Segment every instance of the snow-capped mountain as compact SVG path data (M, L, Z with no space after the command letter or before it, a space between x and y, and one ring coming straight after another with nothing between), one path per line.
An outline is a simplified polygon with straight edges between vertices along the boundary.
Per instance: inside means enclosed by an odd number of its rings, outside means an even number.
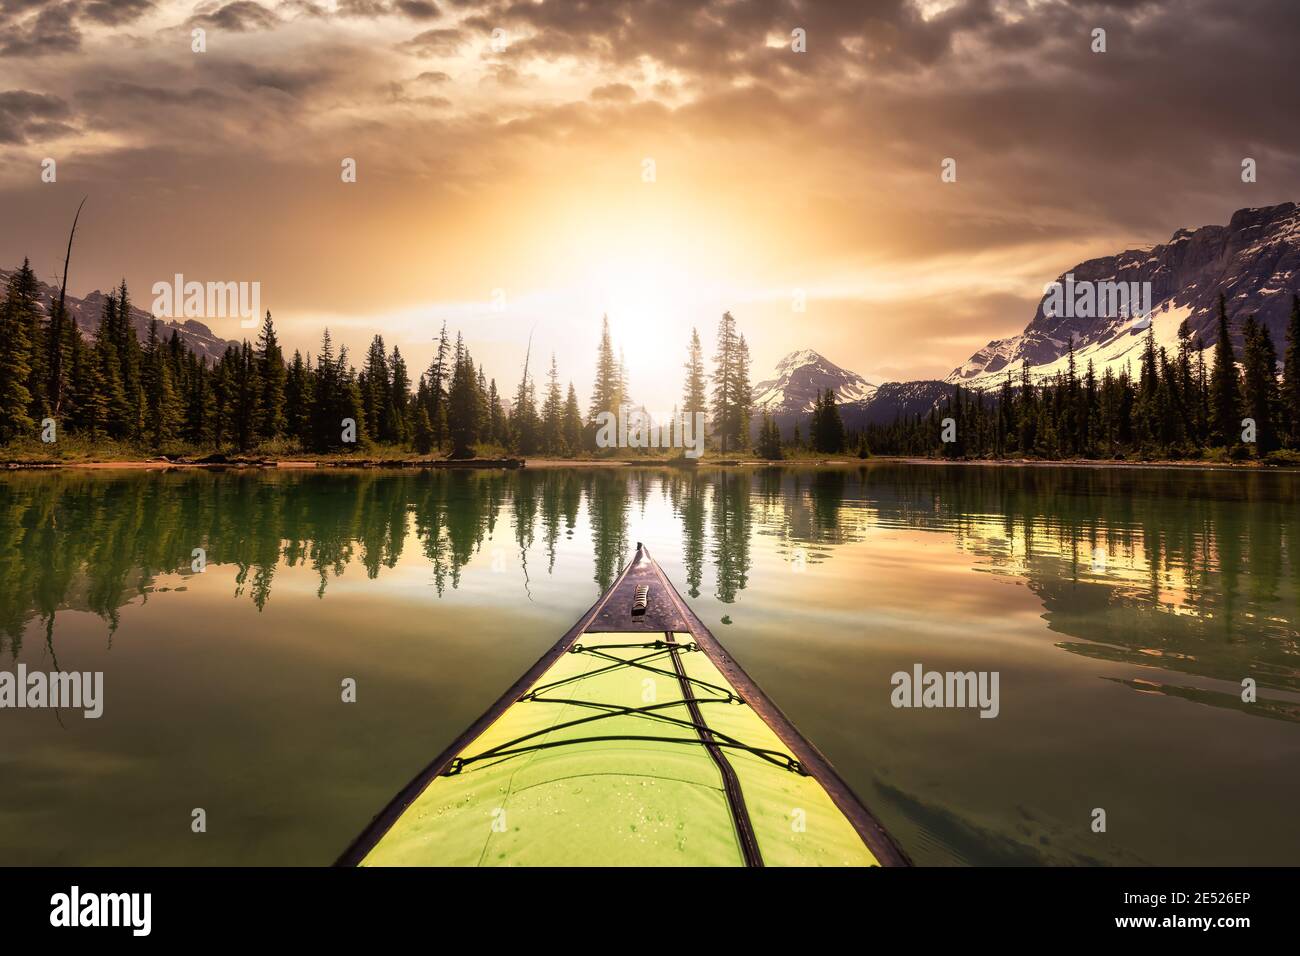
M937 380L916 380L905 382L887 382L880 385L870 399L839 406L839 411L846 427L851 430L859 430L868 425L889 425L901 417L924 416L954 394L957 385Z
M218 337L206 324L190 318L182 322L159 319L159 336L165 340L170 338L173 329L178 330L180 339L200 357L206 356L211 362L221 357L228 345L239 344ZM65 299L65 307L85 340L93 338L99 325L106 296L97 290L82 298L68 294ZM132 305L130 312L131 323L141 343L147 340L150 324L154 317L148 312ZM58 300L58 287L38 280L39 303L47 318ZM13 271L0 269L0 294ZM244 333L251 336L256 333Z
M875 394L876 386L869 383L859 375L834 364L814 350L806 349L789 353L775 367L775 377L758 383L752 388L755 414L767 412L777 416L811 411L816 398L828 388L834 389L839 404L866 401Z
M1080 371L1092 360L1098 375L1108 366L1118 372L1127 362L1136 367L1148 326L1154 326L1156 344L1176 349L1178 327L1185 319L1203 346L1217 341L1217 303L1220 292L1226 297L1228 316L1235 320L1252 314L1265 324L1281 350L1293 294L1300 293L1300 207L1290 202L1275 206L1243 209L1233 214L1229 224L1177 230L1167 243L1082 262L1057 278L1065 296L1044 295L1024 333L989 343L948 376L947 382L982 389L998 385L1009 366L1017 376L1022 362L1028 361L1034 380L1054 375L1065 363L1071 337ZM1149 315L1135 308L1108 309L1109 314L1079 317L1076 309L1062 307L1062 298L1072 303L1069 289L1099 288L1101 283L1149 284ZM1233 322L1234 346L1240 349L1240 321Z

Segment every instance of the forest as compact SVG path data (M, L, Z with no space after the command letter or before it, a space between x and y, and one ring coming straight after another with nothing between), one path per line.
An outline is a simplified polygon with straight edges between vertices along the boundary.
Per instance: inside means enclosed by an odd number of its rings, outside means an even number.
M195 354L173 329L165 340L155 319L142 343L130 323L131 297L125 282L107 296L93 339L85 339L56 300L47 321L36 277L26 261L9 279L0 308L0 447L47 449L68 439L97 457L176 456L221 452L270 456L389 451L463 459L504 454L563 458L647 454L649 449L598 449L595 442L597 416L630 404L626 363L611 341L608 318L602 322L591 395L584 409L571 381L563 388L554 354L541 384L534 377L530 348L517 383L508 396L475 360L460 333L453 339L443 323L430 365L414 379L400 351L375 335L358 369L325 329L316 354L285 356L269 311L255 340L230 345L215 363ZM1245 460L1300 464L1300 297L1294 297L1279 378L1277 350L1265 325L1246 315L1236 329L1220 296L1216 344L1207 350L1184 321L1175 355L1158 345L1150 328L1137 370L1078 369L1071 340L1066 368L1048 380L1035 382L1026 364L1015 378L1009 368L999 388L982 392L957 387L927 413L850 431L830 390L820 395L806 421L785 438L770 415L753 413L749 345L730 312L717 323L712 369L706 368L703 343L694 329L685 350L681 402L672 415L706 414L713 455L750 455L769 460L845 454L993 459ZM1244 344L1240 362L1233 347L1234 330Z
M876 453L961 458L1007 458L1161 460L1203 459L1224 460L1260 459L1281 464L1300 464L1300 297L1293 296L1280 379L1277 351L1267 327L1248 314L1236 325L1221 294L1218 305L1216 343L1203 349L1185 320L1179 328L1176 354L1156 344L1153 327L1149 327L1136 375L1128 367L1117 374L1108 368L1099 377L1091 362L1080 372L1070 341L1066 368L1045 382L1032 383L1028 366L1022 366L1017 382L1009 369L995 395L956 388L950 398L930 414L866 429L863 439ZM1240 361L1232 345L1235 330L1244 344Z
M507 397L475 361L461 334L452 340L444 323L430 365L414 380L401 352L376 334L359 369L353 366L347 348L336 348L326 328L316 355L285 355L268 311L255 341L232 345L213 364L193 352L174 330L164 341L156 319L142 343L130 324L131 300L125 281L108 295L93 339L86 341L55 301L48 322L39 299L37 279L27 262L10 277L0 309L0 444L62 441L65 434L88 446L149 454L228 451L276 456L393 448L460 459L486 454L564 457L618 452L595 447L596 421L602 411L615 413L628 401L626 363L615 351L606 317L600 334L593 391L585 410L572 383L562 389L554 355L540 391L528 355L514 391ZM730 313L720 320L712 375L706 371L702 342L694 331L687 348L683 402L673 414L707 413L713 441L723 452L746 448L750 413L749 351Z

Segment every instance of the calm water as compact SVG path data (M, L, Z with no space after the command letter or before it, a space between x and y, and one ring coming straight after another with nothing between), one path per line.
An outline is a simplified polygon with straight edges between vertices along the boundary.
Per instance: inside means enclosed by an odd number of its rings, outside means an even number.
M1293 474L879 464L861 467L684 473L650 469L432 473L186 472L19 473L0 477L0 667L105 671L105 715L97 722L69 712L0 709L0 864L314 864L330 862L378 808L578 618L643 540L706 623L863 797L919 863L1300 864L1300 478ZM999 670L1002 714L891 708L890 675L920 662L929 670ZM340 681L356 678L358 703L340 703ZM1241 703L1242 678L1258 681L1260 701ZM206 809L208 833L191 833L192 808ZM193 548L207 549L207 572L191 573ZM1107 833L1090 830L1095 807L1107 810Z

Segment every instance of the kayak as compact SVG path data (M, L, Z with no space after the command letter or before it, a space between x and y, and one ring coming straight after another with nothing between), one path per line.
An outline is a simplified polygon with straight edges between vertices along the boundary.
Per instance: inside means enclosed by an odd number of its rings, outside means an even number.
M846 866L907 865L908 858L823 756L760 690L694 614L641 543L635 555L608 590L548 652L385 807L337 861L339 865L388 866Z

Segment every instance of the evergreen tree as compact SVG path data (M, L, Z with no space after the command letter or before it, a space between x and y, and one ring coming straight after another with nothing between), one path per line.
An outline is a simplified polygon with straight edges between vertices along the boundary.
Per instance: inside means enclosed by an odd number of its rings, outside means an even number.
M565 446L569 455L576 455L582 448L583 423L575 388L570 381L563 414L563 430Z
M452 447L451 456L454 460L474 457L481 414L475 367L462 338L458 334L448 398L447 424Z
M738 405L738 384L737 377L741 360L740 340L735 321L730 312L724 312L718 327L714 360L712 410L713 432L719 443L719 448L724 454L741 441L740 409Z
M268 309L258 336L256 360L260 393L258 397L256 412L256 436L263 440L270 440L280 437L286 429L285 392L287 374L282 352L274 328L271 314Z
M287 371L284 389L284 407L285 427L288 434L302 441L304 445L310 444L310 416L311 404L310 371L299 350L295 350L293 360Z
M138 429L138 419L134 401L128 401L122 378L122 364L119 352L120 341L116 328L119 314L117 294L111 290L106 297L95 339L93 361L103 408L102 423L104 431L110 436L120 439L132 437Z
M392 436L388 415L390 407L390 381L385 344L381 335L374 335L368 351L366 362L358 384L362 395L366 432L377 441L392 441Z
M433 433L426 406L420 405L417 409L415 416L414 436L413 438L415 449L420 455L428 455L434 447Z
M602 321L602 331L598 349L594 384L588 417L589 424L594 430L598 424L598 416L603 412L609 412L617 416L622 395L622 374L614 355L609 329L608 316L603 316Z
M1280 406L1277 383L1276 352L1266 326L1251 316L1246 319L1244 330L1245 344L1243 358L1243 391L1245 416L1255 420L1257 454L1263 456L1279 447L1276 423Z
M521 379L516 392L510 421L512 436L511 444L516 452L526 456L535 454L539 448L541 427L538 417L535 400L535 390L530 378L529 371L531 348L531 342L526 352Z
M404 443L410 440L412 428L410 420L410 376L405 362L397 346L394 346L389 359L390 385L388 392L387 418L389 431L387 440L396 443Z
M509 418L494 378L489 381L488 398L490 409L490 426L489 439L504 448L511 447L511 426Z
M685 365L686 374L681 412L694 427L696 414L707 412L706 374L700 338L696 329L692 328L691 338L688 348L688 356Z
M564 400L559 386L556 359L553 352L551 366L548 378L547 392L542 412L541 433L541 443L543 451L549 455L558 456L566 453L567 447L564 432Z
M447 386L450 370L448 363L450 358L449 343L445 320L439 335L437 348L430 366L424 377L425 383L426 407L429 415L435 447L441 447L447 438L448 421L446 404L447 394Z
M777 424L769 412L764 411L756 447L756 452L758 456L767 460L780 460L783 456L779 431Z
M8 281L4 302L0 305L0 443L7 443L20 436L31 434L36 424L29 412L33 404L33 396L27 385L33 372L32 358L33 344L31 336L33 325L29 320L29 311L33 311L34 295L28 299L28 288L34 292L35 280L28 263L25 259L22 268L11 275Z
M317 354L315 374L312 380L309 403L310 447L317 452L327 451L338 447L341 442L342 422L340 414L340 400L345 384L340 380L338 362L334 352L331 335L327 327L323 332L321 348Z
M1218 446L1229 447L1239 442L1241 424L1239 376L1235 363L1235 357L1231 339L1224 295L1220 293L1218 307L1218 339L1214 347L1214 365L1210 378L1210 424L1211 440Z
M179 416L170 368L164 353L164 348L158 337L158 320L154 319L149 326L149 336L145 350L142 380L145 397L145 439L154 449L160 449L167 443L175 439ZM240 448L248 447L241 442Z
M1282 403L1284 420L1287 426L1288 446L1295 449L1300 449L1300 296L1294 295L1288 328L1284 360Z
M187 358L190 370L188 378L189 382L186 394L186 409L184 418L183 435L188 442L197 445L207 444L210 440L209 427L210 384L206 358L198 359L193 352L189 352Z

